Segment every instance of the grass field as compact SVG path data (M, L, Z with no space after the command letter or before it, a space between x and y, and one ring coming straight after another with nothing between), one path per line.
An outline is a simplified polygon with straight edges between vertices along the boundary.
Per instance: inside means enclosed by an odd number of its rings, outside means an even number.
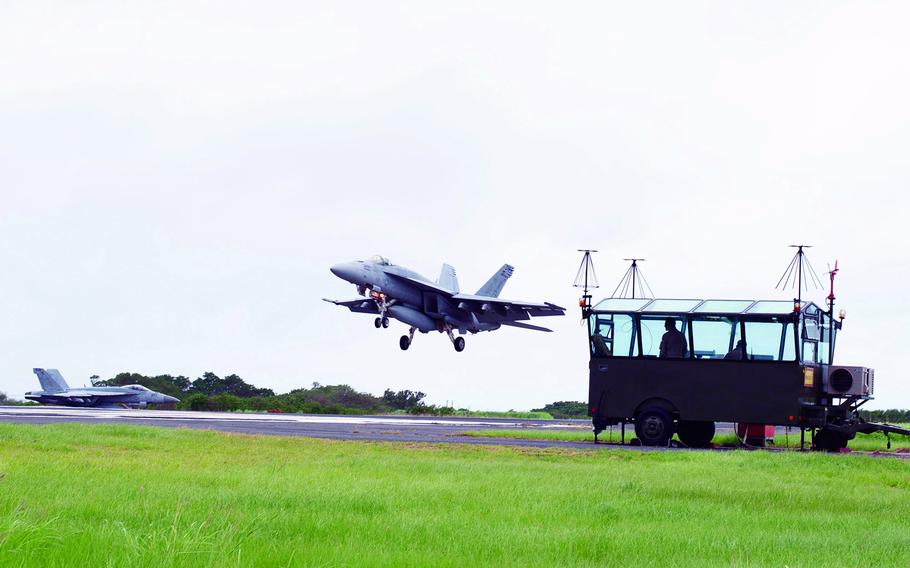
M593 434L590 428L557 428L549 429L530 428L526 429L487 429L466 431L461 434L474 437L553 440L581 442L593 442ZM865 451L887 451L887 439L882 432L872 434L858 434L855 439L850 441L848 447L854 450ZM789 435L778 434L775 438L775 448L800 448L800 432L794 429ZM610 428L600 434L599 442L621 442L621 433L619 427L614 427L611 432ZM737 445L738 441L734 433L720 433L715 436L714 443L718 445ZM910 436L891 435L891 449L910 448ZM626 425L626 439L627 444L635 435L633 425ZM807 448L810 444L811 437L807 432L806 441ZM907 424L901 427L908 428Z
M0 424L0 563L4 566L761 566L910 566L910 462L895 459L809 453L580 451L473 446L344 442L113 425L61 425L33 426Z

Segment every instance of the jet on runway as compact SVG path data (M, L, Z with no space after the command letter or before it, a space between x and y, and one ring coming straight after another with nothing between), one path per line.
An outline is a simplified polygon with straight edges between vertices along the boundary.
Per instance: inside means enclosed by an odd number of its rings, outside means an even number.
M411 270L391 264L385 257L375 256L368 260L343 263L330 267L333 274L355 285L359 294L365 298L346 301L324 300L348 308L352 311L377 315L374 321L375 328L388 328L390 316L410 326L409 334L401 336L399 344L402 350L407 350L412 343L416 330L425 333L432 331L445 332L458 353L465 349L464 337L455 337L453 331L457 330L461 335L483 331L493 331L503 326L508 326L547 332L552 330L524 322L534 316L563 316L565 309L550 303L535 303L503 300L498 297L506 281L512 276L514 268L507 263L473 295L460 293L455 268L444 263L439 279L435 283Z
M164 404L180 402L177 398L153 391L141 385L128 385L120 387L95 387L70 389L57 369L48 369L36 368L32 371L37 375L43 390L25 393L25 398L44 404L48 404L80 407L113 408L120 407L143 408L150 404Z

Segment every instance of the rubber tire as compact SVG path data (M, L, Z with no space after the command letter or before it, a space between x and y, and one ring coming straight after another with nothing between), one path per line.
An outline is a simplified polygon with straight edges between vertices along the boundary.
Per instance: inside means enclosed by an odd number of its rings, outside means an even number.
M381 318L377 317L376 319L375 317L374 324L375 328L379 329L381 326Z
M837 451L847 447L849 440L846 434L833 430L822 428L813 436L814 449L820 451Z
M454 341L454 347L456 351L457 352L461 352L464 350L465 346L465 341L463 337L457 337Z
M688 447L695 448L709 448L715 434L715 424L712 422L696 421L680 421L677 425L677 434L680 441Z
M636 414L635 419L635 431L638 438L644 446L652 446L667 447L674 432L674 424L669 412L659 407L646 407Z
M381 324L382 328L388 328L390 324L390 321L388 317L382 317L381 320Z
M409 347L411 342L409 336L405 335L403 335L400 339L399 344L400 348L404 351L408 350Z

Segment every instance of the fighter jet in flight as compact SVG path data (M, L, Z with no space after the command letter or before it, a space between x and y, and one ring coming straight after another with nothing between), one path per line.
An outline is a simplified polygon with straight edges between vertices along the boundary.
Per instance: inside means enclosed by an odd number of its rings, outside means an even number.
M377 316L374 321L375 328L387 328L392 317L410 326L409 333L401 337L399 343L401 350L408 350L416 332L427 333L432 331L445 332L458 353L465 348L465 338L454 336L454 330L461 334L493 331L503 326L508 326L547 332L552 330L524 322L534 316L563 316L565 309L550 303L536 303L502 300L499 295L506 281L512 276L514 268L507 263L473 295L460 293L455 268L444 263L439 279L435 283L411 270L391 264L385 257L375 256L368 260L342 263L331 267L331 272L340 278L354 284L362 298L348 301L323 300L348 308L353 312L373 314Z
M180 402L176 398L153 391L141 385L128 385L120 387L92 387L71 389L67 384L57 369L49 369L36 368L32 371L37 375L43 391L26 392L24 398L46 404L82 407L111 408L121 407L144 408L150 403L155 404L164 404Z

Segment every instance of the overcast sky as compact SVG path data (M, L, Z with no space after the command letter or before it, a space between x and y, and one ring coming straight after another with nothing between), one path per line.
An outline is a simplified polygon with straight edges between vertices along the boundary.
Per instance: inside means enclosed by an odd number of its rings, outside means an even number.
M378 393L386 388L424 390L431 401L479 409L527 409L557 400L587 399L587 347L572 283L582 247L597 248L596 267L607 296L625 271L623 256L644 256L643 270L658 297L793 298L793 292L773 290L798 241L815 244L809 255L819 273L839 259L838 304L847 310L837 361L876 368L876 407L910 407L910 384L906 376L906 283L910 275L907 229L910 132L910 9L905 2L589 2L179 2L2 2L0 14L0 390L16 397L39 386L31 367L58 367L73 386L123 371L151 374L232 374L282 392L318 381ZM355 290L328 272L329 265L379 253L435 280L444 261L456 266L463 291L473 292L506 261L517 268L502 297L556 303L571 308L548 335L514 328L468 337L465 352L457 354L443 334L419 335L407 353L397 347L404 323L377 331L369 318L320 301L356 298Z

